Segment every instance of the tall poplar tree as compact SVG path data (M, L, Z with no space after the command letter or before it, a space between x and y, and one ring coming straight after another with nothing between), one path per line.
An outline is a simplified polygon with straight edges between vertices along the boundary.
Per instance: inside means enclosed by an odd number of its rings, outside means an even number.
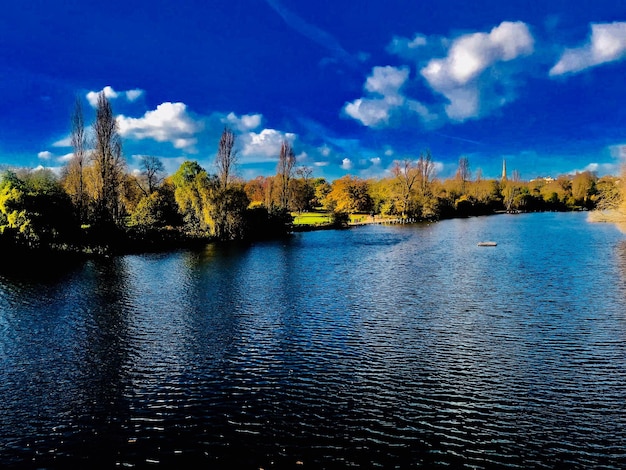
M70 137L73 154L72 158L68 163L64 170L63 181L63 186L68 195L69 195L74 206L78 217L81 222L85 222L88 202L85 177L85 171L87 155L87 148L84 121L82 107L80 99L77 96L71 120L71 132Z
M110 104L104 93L99 92L96 110L96 118L93 126L94 136L94 149L92 153L92 160L93 170L92 174L93 182L93 197L95 205L96 222L103 223L119 223L121 219L120 194L124 176L125 162L122 153L122 145L118 130L117 123Z
M296 161L293 149L290 143L285 140L282 142L277 169L277 178L279 182L280 200L280 209L289 210L290 194L290 182L293 175L294 168Z

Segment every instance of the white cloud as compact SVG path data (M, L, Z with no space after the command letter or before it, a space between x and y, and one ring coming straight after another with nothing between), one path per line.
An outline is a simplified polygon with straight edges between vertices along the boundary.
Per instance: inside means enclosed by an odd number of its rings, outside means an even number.
M388 97L395 98L399 93L400 88L405 84L409 76L409 71L408 67L402 67L400 68L389 66L383 67L375 67L372 69L372 73L367 79L365 85L365 89L372 93L376 93L384 97Z
M223 118L222 117L222 122L230 126L239 131L244 132L250 131L256 129L261 125L262 121L262 114L250 114L239 116L232 112Z
M410 71L407 66L399 67L385 66L383 67L373 67L371 75L367 78L364 88L368 92L368 96L346 103L343 109L344 113L368 127L377 127L387 125L394 114L402 110L406 110L419 115L425 122L433 118L424 105L414 100L407 99L400 91L409 78Z
M504 22L487 33L476 33L464 35L452 41L446 57L430 60L426 66L421 69L421 74L432 89L446 97L450 103L445 108L447 116L453 120L462 121L469 118L478 117L490 110L501 106L513 99L513 90L514 82L505 69L500 69L498 74L490 74L484 73L491 67L531 54L534 49L534 40L526 24L522 22ZM497 92L497 88L503 89Z
M348 158L347 157L342 160L341 168L345 170L351 170L353 167L354 166L352 161Z
M611 175L618 175L620 172L620 163L600 163L594 162L590 163L581 169L576 169L569 172L569 174L584 173L582 172L588 171L597 174L598 176Z
M264 129L259 132L251 132L241 135L239 140L243 145L241 152L242 156L249 157L248 160L255 157L257 158L261 157L263 160L272 159L278 159L283 140L292 143L296 140L296 135L292 133L286 133L273 129Z
M584 45L580 47L571 49L566 49L559 60L552 68L549 73L551 77L571 73L576 73L591 67L610 62L621 60L626 58L626 22L612 22L614 23L596 24L591 24L591 35L588 42Z
M54 156L52 152L48 151L42 151L38 153L38 158L41 159L48 160L52 158Z
M117 117L120 136L137 139L152 139L158 142L171 142L175 148L180 149L192 150L197 141L195 134L202 129L202 125L190 116L184 103L163 102L155 110L147 111L142 118L133 118L122 115Z
M71 147L72 145L70 135L51 144L53 148L54 147Z
M126 98L126 99L131 102L135 101L143 95L144 91L145 90L137 89L132 89L125 92Z
M61 156L56 156L53 152L47 151L42 151L38 153L38 158L44 160L48 161L53 160L60 163L65 163L72 159L74 155L73 153L68 153Z
M140 89L135 89L124 91L118 92L114 90L111 86L105 86L101 91L107 99L112 100L122 97L131 102L136 100L143 95L144 91ZM100 92L96 91L91 91L86 94L86 97L90 105L95 108L97 106L98 96Z
M344 110L347 115L359 121L364 125L370 127L374 127L389 121L391 106L383 99L373 99L359 98L345 105Z

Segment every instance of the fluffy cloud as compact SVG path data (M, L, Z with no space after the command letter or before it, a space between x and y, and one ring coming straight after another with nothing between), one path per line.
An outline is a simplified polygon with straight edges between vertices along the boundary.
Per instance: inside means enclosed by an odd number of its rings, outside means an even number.
M235 113L232 112L223 118L222 117L222 122L241 132L245 132L253 130L257 128L261 125L262 121L262 114L249 114L238 117Z
M374 67L364 86L367 95L344 105L343 112L368 127L381 127L392 124L395 115L406 119L417 116L422 123L431 126L436 125L442 115L455 122L483 116L513 100L519 81L516 77L515 59L529 55L534 51L534 38L524 22L504 22L490 31L468 34L452 39L438 37L428 37L418 34L411 39L395 37L386 50L392 54L415 62L419 73L416 78L439 96L445 98L445 103L427 105L406 95L403 91L410 79L410 70L408 66L394 67Z
M238 141L242 143L241 155L249 161L259 157L261 160L274 159L278 159L280 153L280 149L283 141L287 141L292 143L296 140L296 135L292 133L286 133L273 129L264 129L259 132L249 132L238 137Z
M39 159L48 160L52 158L53 156L52 152L48 151L42 151L38 153L38 157Z
M591 24L591 35L589 41L581 47L565 50L560 59L552 68L549 72L551 76L556 76L571 73L576 73L586 69L592 67L605 63L616 61L626 58L626 22L616 22L604 24Z
M343 109L344 113L368 127L380 127L388 124L393 115L403 110L419 114L423 120L429 120L431 116L427 108L422 104L414 100L407 99L400 91L409 78L410 71L408 67L398 67L387 66L383 67L373 67L371 75L367 78L364 89L368 92L368 96L346 103Z
M431 59L421 70L421 74L432 89L446 97L449 102L444 109L450 119L458 121L481 116L491 109L499 107L513 99L513 90L515 83L510 73L504 68L499 69L497 74L486 74L487 70L500 64L531 54L534 48L534 40L526 24L519 22L504 22L487 33L475 33L462 36L451 42L446 58Z
M114 90L111 86L106 86L101 90L107 99L111 100L119 98L125 98L127 101L132 102L136 100L143 95L144 91L140 89L135 89L124 91L118 92ZM95 91L91 91L87 93L86 97L90 105L95 108L97 105L98 96L100 92Z
M137 139L152 139L158 142L169 142L177 149L191 150L197 142L195 134L202 129L202 125L190 116L184 103L163 102L155 110L147 111L142 118L127 117L121 114L117 119L120 136Z
M341 168L345 170L351 170L354 166L353 162L348 158L347 157L342 160Z

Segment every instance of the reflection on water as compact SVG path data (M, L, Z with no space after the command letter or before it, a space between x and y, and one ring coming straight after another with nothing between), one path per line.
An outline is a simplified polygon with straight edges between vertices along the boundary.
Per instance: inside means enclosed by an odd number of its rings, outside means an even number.
M185 466L202 464L210 468L337 467L444 467L623 468L626 464L626 388L626 319L623 308L626 297L626 246L620 233L609 225L587 225L582 214L537 214L446 221L438 224L304 233L287 240L246 246L209 246L206 250L147 255L88 262L41 281L0 274L0 400L5 404L0 415L0 464L9 467ZM476 247L477 241L498 240L497 248Z

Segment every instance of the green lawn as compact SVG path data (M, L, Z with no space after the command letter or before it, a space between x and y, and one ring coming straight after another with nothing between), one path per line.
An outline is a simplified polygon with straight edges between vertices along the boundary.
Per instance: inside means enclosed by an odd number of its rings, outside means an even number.
M331 214L327 212L304 212L302 213L291 213L294 217L294 225L316 225L327 224L331 222Z
M329 212L319 211L314 212L292 213L294 217L294 225L321 225L331 223L331 215ZM362 222L370 219L369 215L365 214L350 214L350 223Z

